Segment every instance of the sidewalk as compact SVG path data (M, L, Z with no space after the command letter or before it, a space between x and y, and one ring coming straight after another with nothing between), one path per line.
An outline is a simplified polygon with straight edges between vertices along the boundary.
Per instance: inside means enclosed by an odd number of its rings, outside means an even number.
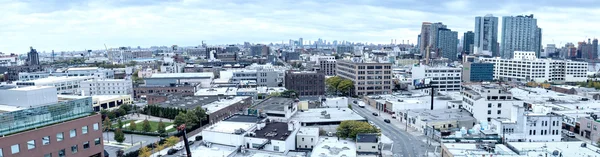
M139 117L138 115L134 113L135 114L128 114L125 116L127 119L134 120L144 120L148 119L148 121L152 121L159 122L161 119L164 122L173 122L171 121L173 120L164 118L156 117L152 116L143 114L139 114Z

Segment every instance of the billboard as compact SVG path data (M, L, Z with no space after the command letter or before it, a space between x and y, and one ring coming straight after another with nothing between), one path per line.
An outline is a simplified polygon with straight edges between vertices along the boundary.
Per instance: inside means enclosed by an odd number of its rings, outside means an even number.
M416 87L423 87L430 86L431 80L430 78L423 78L421 79L414 79L413 81L413 85Z

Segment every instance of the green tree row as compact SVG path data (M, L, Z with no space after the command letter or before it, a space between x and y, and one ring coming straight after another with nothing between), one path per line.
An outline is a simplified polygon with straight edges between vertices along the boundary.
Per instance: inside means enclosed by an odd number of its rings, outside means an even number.
M103 119L107 118L112 120L113 119L124 116L125 115L128 113L133 111L133 106L128 104L124 104L120 106L118 107L120 108L113 110L106 110L102 109L100 112L100 115L101 113Z
M380 130L366 122L360 121L342 121L340 125L337 128L337 136L343 138L350 138L355 139L357 134L360 133L378 133L381 131Z
M327 88L328 92L339 93L346 96L350 96L352 95L351 90L354 86L354 83L350 80L342 78L338 76L334 76L334 77L327 78L325 81Z
M144 109L144 113L145 113L152 116L170 119L175 119L176 116L181 112L186 112L186 110L184 109L179 108L163 107L156 105L147 105Z
M207 118L207 115L205 110L199 106L194 109L190 110L187 111L189 112L179 112L179 113L175 118L173 122L174 126L179 126L183 124L185 124L186 128L193 128L197 126L202 126L204 122Z

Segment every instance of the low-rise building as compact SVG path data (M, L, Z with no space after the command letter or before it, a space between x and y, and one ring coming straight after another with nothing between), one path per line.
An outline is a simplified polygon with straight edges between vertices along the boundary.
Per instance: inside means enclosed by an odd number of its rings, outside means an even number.
M287 71L285 75L285 87L289 90L293 90L298 93L299 96L306 96L325 95L325 76L323 73L303 71L299 72L295 71Z
M0 73L3 73L7 81L15 81L19 80L19 73L26 72L30 73L35 72L39 72L44 70L42 66L38 65L25 65L21 66L14 66L0 67Z
M122 105L125 104L133 104L132 97L131 95L96 95L92 97L94 111L99 111L102 109L112 109L117 108Z
M562 134L561 132L562 116L546 113L537 113L525 110L527 109L521 105L522 106L513 106L513 113L510 118L497 118L492 120L490 127L490 129L502 136L504 140L512 142L548 142L561 141Z
M296 135L296 148L299 149L307 149L312 150L319 140L319 128L313 127L301 127Z
M347 157L357 157L357 152L356 145L353 141L345 140L335 137L322 137L324 138L320 138L318 143L314 148L311 153L311 156L315 156Z
M152 76L147 78L144 78L145 84L149 86L168 86L174 84L185 84L196 85L200 87L209 87L214 77L213 73L211 72L204 72L202 73L162 73L152 74Z
M578 118L580 119L578 121L580 125L580 129L579 132L575 132L577 135L577 133L583 137L594 142L598 142L600 139L600 132L597 127L600 127L600 119L598 119L598 115L596 114L591 114L590 116Z
M467 128L471 128L475 125L476 121L470 114L462 109L439 109L435 110L423 109L416 109L412 110L399 110L397 113L399 118L402 123L406 123L406 119L408 119L408 125L413 128L423 133L427 128L432 128L438 131L443 132L451 132L459 130L463 127Z
M461 87L461 76L462 71L461 68L453 67L445 67L441 66L437 67L431 67L423 65L412 66L411 73L412 71L412 76L411 74L413 80L418 80L428 78L431 80L430 84L438 91L460 91Z
M132 80L128 79L93 79L95 80L90 80L81 82L81 89L83 90L83 94L91 96L92 95L131 95L133 92L133 87Z
M379 138L377 134L367 133L358 133L356 136L356 146L357 146L356 150L358 155L375 155L379 154Z
M443 143L441 147L441 157L459 157L482 156L505 157L522 157L545 156L576 156L580 157L587 156L596 156L598 152L588 147L582 147L582 142L509 142L505 144L470 143Z
M66 76L62 76L60 77L51 77L28 81L20 81L16 82L17 87L18 86L51 86L56 87L57 93L58 94L73 94L77 95L81 94L82 90L81 89L81 82L95 79L91 76L72 76L70 77Z
M167 95L165 94L170 94L193 95L196 91L196 87L192 85L179 84L179 85L158 86L138 86L133 88L133 95L134 99L137 99L144 98L144 100L147 95L156 94L162 94Z
M158 105L162 107L177 108L181 108L187 110L193 109L197 107L202 107L206 112L207 116L206 123L213 124L222 120L234 114L239 113L250 106L253 101L251 97L247 96L195 96L173 95L148 95L147 98L149 104Z
M522 105L523 101L513 98L513 94L507 89L511 87L500 85L494 84L476 83L471 84L464 84L462 92L463 96L463 100L461 108L463 108L467 111L473 114L473 116L479 121L486 121L490 122L493 118L510 118L512 106L518 105Z
M264 114L270 118L270 119L274 119L278 121L288 121L293 115L297 113L298 109L298 102L295 100L290 98L278 97L271 97L269 98L264 100L253 106L252 106L250 110L254 110L254 113L260 115Z
M349 121L347 120L356 121L366 121L366 119L353 111L353 110L346 108L312 108L302 112L298 112L289 120L299 122L303 126L327 125L339 125L343 121Z

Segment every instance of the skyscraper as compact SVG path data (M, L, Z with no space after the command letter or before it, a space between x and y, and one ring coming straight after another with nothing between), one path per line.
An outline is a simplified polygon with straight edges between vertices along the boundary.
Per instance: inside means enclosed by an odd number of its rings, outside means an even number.
M423 22L422 25L421 32L419 36L420 41L419 42L419 49L421 53L422 54L426 54L427 48L429 45L429 35L431 23L427 22Z
M503 17L501 49L501 54L499 55L503 58L513 58L513 51L534 51L536 54L536 56L540 56L541 44L541 29L537 25L537 19L534 18L532 13L531 15L507 16Z
M439 28L438 31L437 39L438 37L437 44L436 48L437 46L438 52L437 50L438 55L448 59L452 61L456 61L457 60L458 40L458 32L445 28Z
M30 52L27 55L27 64L30 65L38 65L40 64L39 62L39 58L38 53L35 48L34 50L31 46L30 48Z
M594 57L593 59L598 59L598 39L594 39L592 42L592 49Z
M490 14L483 17L475 17L475 26L474 51L478 53L485 51L489 51L495 57L499 56L498 52L499 53L497 45L498 35L498 18Z
M470 52L474 49L472 49L474 44L474 40L475 34L471 31L467 31L469 32L465 32L463 36L462 53L467 54L471 54L474 52Z
M439 34L439 30L442 28L446 28L448 27L440 22L437 23L433 23L430 25L430 29L429 40L430 50L437 52L439 47L438 46L437 42L439 41L438 39ZM437 53L439 57L440 54L441 53Z

